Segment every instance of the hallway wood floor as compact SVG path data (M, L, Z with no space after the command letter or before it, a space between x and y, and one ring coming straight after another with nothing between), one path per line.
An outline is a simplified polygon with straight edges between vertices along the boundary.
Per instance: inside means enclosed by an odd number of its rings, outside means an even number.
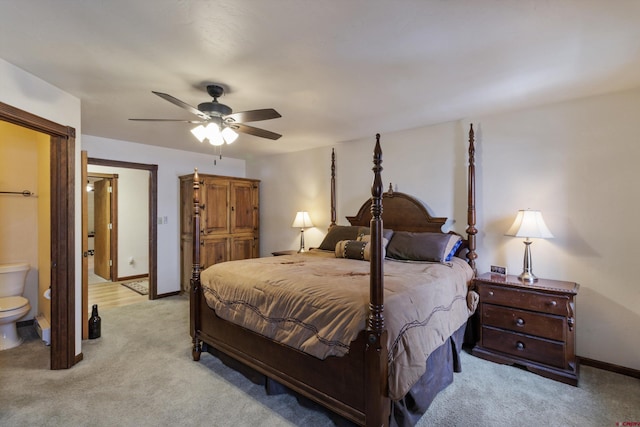
M148 300L149 296L147 295L141 295L134 291L121 285L119 282L102 282L102 283L89 284L88 301L88 312L91 313L92 307L94 304L98 304L99 310L115 307L123 306Z

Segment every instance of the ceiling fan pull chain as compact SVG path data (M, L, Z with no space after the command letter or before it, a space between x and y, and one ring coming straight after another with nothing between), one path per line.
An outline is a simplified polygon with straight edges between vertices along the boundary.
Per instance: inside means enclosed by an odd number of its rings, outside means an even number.
M221 155L222 147L220 146L218 146L219 154L219 159L222 160L222 153ZM217 161L214 157L214 166L216 166L217 165Z

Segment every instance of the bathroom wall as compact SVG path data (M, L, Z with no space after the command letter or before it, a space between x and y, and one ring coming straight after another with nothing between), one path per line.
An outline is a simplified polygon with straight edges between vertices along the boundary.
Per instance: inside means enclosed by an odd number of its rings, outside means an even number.
M50 207L49 155L50 143L49 136L5 122L0 122L0 191L20 192L26 190L33 192L35 196L10 195L0 194L0 263L27 261L30 266L23 295L30 301L31 310L22 320L32 319L40 312L44 312L50 320L50 306L47 299L40 301L42 292L49 287L50 241Z

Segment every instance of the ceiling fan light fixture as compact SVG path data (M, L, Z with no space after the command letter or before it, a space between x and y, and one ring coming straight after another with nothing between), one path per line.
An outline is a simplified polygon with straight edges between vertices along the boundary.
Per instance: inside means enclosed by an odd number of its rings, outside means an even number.
M225 142L218 126L216 123L209 123L206 128L207 134L207 138L210 144L215 146L219 146L224 144Z
M198 126L192 129L191 132L198 140L202 143L207 136L207 129L202 125L198 125Z
M227 144L231 144L232 143L237 139L239 135L231 128L229 127L225 127L221 132L224 139Z

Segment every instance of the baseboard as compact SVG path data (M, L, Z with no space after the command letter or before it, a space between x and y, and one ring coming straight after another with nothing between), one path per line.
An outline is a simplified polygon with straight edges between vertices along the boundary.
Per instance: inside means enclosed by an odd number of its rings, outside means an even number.
M160 294L157 295L157 298L162 298L179 295L181 294L181 291L175 291L173 292L172 292Z
M81 351L79 354L75 355L74 365L78 363L83 360L83 354Z
M149 275L147 274L141 274L143 275L138 275L122 277L118 277L118 278L112 281L117 282L118 282L131 280L136 279L148 278Z
M616 373L635 378L640 379L640 371L634 369L621 366L579 356L578 357L580 364Z

